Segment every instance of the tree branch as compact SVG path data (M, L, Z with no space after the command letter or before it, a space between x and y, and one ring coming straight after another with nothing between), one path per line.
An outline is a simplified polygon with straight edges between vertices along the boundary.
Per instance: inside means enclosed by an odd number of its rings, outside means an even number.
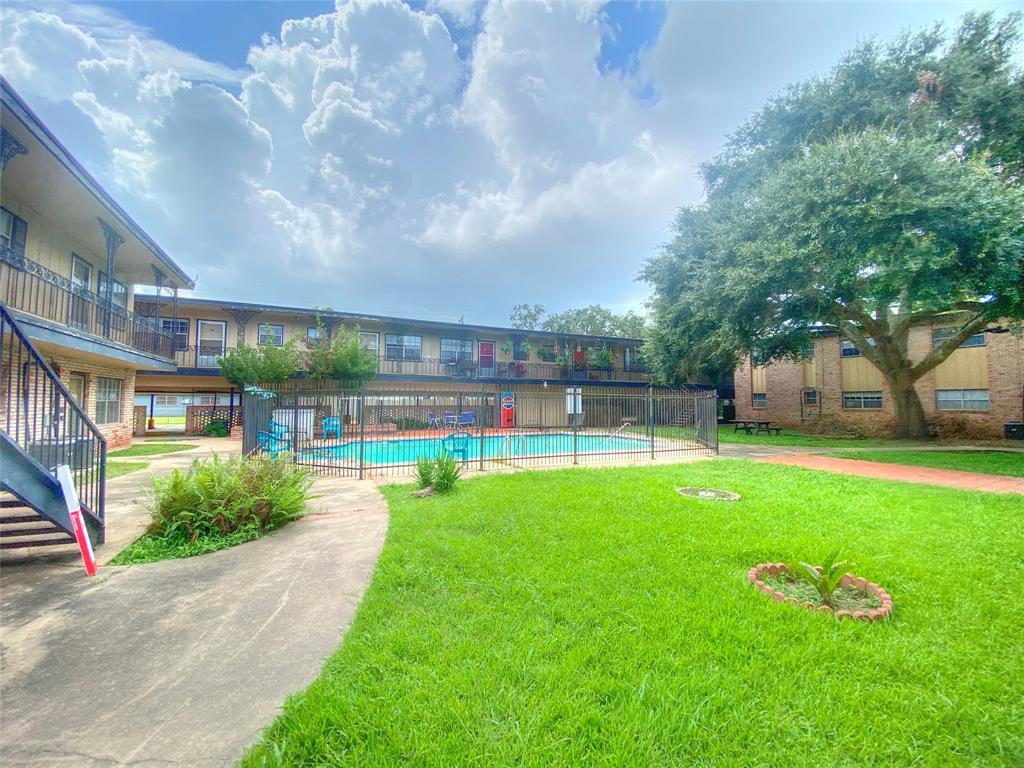
M915 381L947 359L964 341L984 329L988 322L986 314L979 313L969 320L951 337L938 347L933 348L924 359L912 367L910 373Z

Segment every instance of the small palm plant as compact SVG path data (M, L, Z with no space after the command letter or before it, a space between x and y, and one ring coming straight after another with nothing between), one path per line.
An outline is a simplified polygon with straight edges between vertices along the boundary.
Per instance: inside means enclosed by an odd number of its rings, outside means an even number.
M851 572L855 566L847 561L837 561L838 549L830 554L820 568L804 562L786 565L787 567L796 577L804 579L816 589L824 605L834 608L833 599L834 593L838 588L843 577Z
M434 459L422 456L417 458L417 467L415 473L415 479L419 488L424 489L433 485L436 465Z

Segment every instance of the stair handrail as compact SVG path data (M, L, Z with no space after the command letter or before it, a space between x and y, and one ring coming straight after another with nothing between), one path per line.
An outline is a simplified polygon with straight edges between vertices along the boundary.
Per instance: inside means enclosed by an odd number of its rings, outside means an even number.
M0 315L4 323L18 339L38 365L42 368L57 390L61 393L62 397L96 438L102 447L106 448L106 440L99 428L79 405L53 369L38 353L21 330L3 301L0 299Z
M13 363L15 345L4 351L3 333L8 330L19 345L19 362L23 351L26 356L25 362L37 365L54 392L65 421L69 413L80 426L78 430L81 435L88 434L98 448L98 477L94 477L96 485L83 501L83 509L102 524L104 518L107 441L99 428L76 401L55 371L42 357L22 330L5 303L0 299L0 359L9 362L8 374L12 379L6 388L8 398L15 397L15 377L19 377L17 389L19 399L25 399L28 393L24 389L20 371L16 371ZM26 425L25 429L11 429L8 423L6 433L21 450L29 453L33 430ZM80 468L75 470L81 479L87 478L85 469ZM15 402L16 419L20 417L21 404ZM46 467L52 472L54 467Z

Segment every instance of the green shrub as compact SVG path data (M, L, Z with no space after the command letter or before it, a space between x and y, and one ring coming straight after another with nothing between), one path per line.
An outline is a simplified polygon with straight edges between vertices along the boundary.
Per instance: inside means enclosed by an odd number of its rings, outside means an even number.
M462 468L453 455L444 450L435 460L433 470L433 479L432 484L437 493L447 493L453 489L461 474Z
M418 430L428 429L430 426L429 422L424 420L413 417L395 417L387 419L385 423L394 423L397 431Z
M435 464L433 459L426 457L418 457L416 464L415 478L419 488L422 489L429 487L433 484Z
M307 471L294 464L289 456L283 454L273 458L232 458L224 461L215 455L207 460L195 460L187 471L175 470L167 477L154 479L154 491L151 509L152 520L145 534L116 557L113 564L126 564L190 556L218 550L254 539L301 516L304 510L312 480Z
M225 437L229 435L230 431L226 421L220 420L216 420L210 422L202 432L203 436L218 437Z

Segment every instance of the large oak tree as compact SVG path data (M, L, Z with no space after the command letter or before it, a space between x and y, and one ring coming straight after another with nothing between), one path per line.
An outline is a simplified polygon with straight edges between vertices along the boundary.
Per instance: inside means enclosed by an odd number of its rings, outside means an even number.
M766 360L799 356L815 331L833 327L881 371L894 401L897 436L919 436L925 433L924 413L914 383L948 357L965 339L1008 318L1024 318L1024 74L1013 64L1020 20L1015 14L998 23L987 14L968 16L947 46L937 30L907 37L887 50L868 43L846 55L829 76L796 85L769 104L731 137L722 155L702 167L707 203L681 210L674 224L674 238L646 267L642 276L652 284L654 327L646 347L647 358L666 379L692 368L718 366L756 348ZM915 360L907 350L910 328L938 322L956 326L953 336Z

